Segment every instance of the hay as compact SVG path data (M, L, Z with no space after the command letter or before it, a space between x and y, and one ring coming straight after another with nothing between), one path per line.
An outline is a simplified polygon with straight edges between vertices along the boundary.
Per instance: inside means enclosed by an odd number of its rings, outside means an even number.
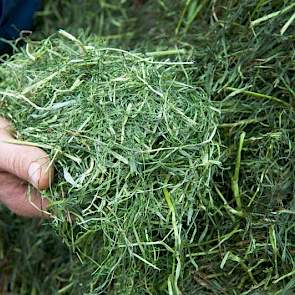
M175 292L167 287L176 280L174 273L167 271L175 268L178 253L186 254L181 263L181 270L186 273L176 281L183 294L291 294L294 287L295 249L294 222L295 166L294 61L294 8L290 1L209 1L200 6L201 1L146 1L140 8L130 9L131 1L120 3L120 8L113 12L116 17L124 11L128 21L115 28L105 17L103 27L93 25L93 8L80 24L105 37L105 41L121 48L136 48L140 52L156 52L157 61L166 61L167 55L161 56L159 49L167 54L173 49L172 61L193 60L195 64L171 67L177 72L177 81L197 87L202 95L210 99L210 105L222 112L218 123L218 129L212 141L216 144L212 151L220 149L221 157L215 156L221 163L221 169L212 169L212 175L202 174L210 185L197 197L198 207L192 211L191 223L183 222L180 234L192 233L187 242L181 235L181 252L173 239L158 245L137 243L148 238L136 229L129 235L137 241L128 248L124 240L112 258L128 257L127 261L121 260L108 287L104 292L108 294L166 294ZM49 227L29 227L33 232L22 250L39 248L40 256L45 253L52 259L44 259L41 265L39 257L32 256L28 265L25 255L19 255L21 245L11 233L29 235L12 217L4 213L5 219L2 253L7 271L7 287L18 293L25 294L32 290L47 294L74 294L97 293L93 291L105 279L97 272L93 273L99 266L94 267L92 262L81 265L80 260L87 260L82 254L77 259L75 244L69 237L76 236L80 229L71 233L73 226L59 217L54 226L58 234L49 254L45 243L53 238ZM105 254L103 247L93 247L98 241L84 236L84 244L80 248L91 257L97 257L97 253ZM67 205L74 214L71 219L76 229L80 208L63 199L61 207L57 201L52 208L57 215ZM83 40L83 35L70 18L59 19L60 24ZM124 213L132 222L139 219L136 215L146 205L142 202L137 210ZM142 217L140 225L148 223L153 232L159 234L157 222ZM70 248L75 248L76 253L65 255L58 242L63 239ZM147 263L155 261L155 256L158 260L153 265L167 269L163 277ZM10 78L0 87L11 90L17 79ZM62 170L59 179L63 179L65 174L71 182L77 178L68 169L69 175ZM130 256L135 254L143 258L142 253L148 256L138 271L140 257ZM172 229L173 209L169 216L169 225L164 230ZM65 15L75 14L75 7L65 5L69 11ZM155 79L152 85L159 91L159 79ZM53 28L51 18L45 18L44 22L50 24L49 29ZM44 72L35 74L38 81L42 79ZM122 265L129 266L132 260L131 268L121 271ZM8 247L9 239L14 241L14 247ZM74 79L62 89L72 87ZM56 8L51 15L56 23ZM169 212L168 204L165 199L165 213ZM32 71L20 74L32 77ZM94 36L92 43L102 42ZM12 70L7 68L4 74L8 76ZM40 138L30 138L33 142L40 142ZM158 210L158 204L147 213ZM54 8L54 2L48 1L49 7ZM106 266L105 273L114 271ZM46 276L33 269L43 270ZM125 224L126 220L122 218L120 225ZM28 141L30 132L24 134ZM61 168L66 163L56 163ZM32 284L31 277L37 278ZM92 1L84 1L88 6ZM12 63L14 72L16 63ZM85 80L79 87L84 87ZM111 230L105 225L104 230ZM52 265L56 270L49 270ZM121 139L121 128L118 133Z
M213 140L217 127L218 110L213 107L204 91L182 82L178 77L184 76L184 68L193 62L161 62L122 50L81 44L72 36L62 30L62 37L48 39L37 45L27 46L27 52L17 54L0 69L4 79L1 83L1 115L11 119L19 132L17 143L43 147L50 155L57 172L56 182L47 193L54 218L52 225L64 242L79 258L83 266L78 272L80 277L89 276L88 280L83 281L83 289L98 292L113 286L113 292L125 294L133 290L150 289L152 293L168 288L179 293L187 267L191 264L187 249L189 242L195 234L190 226L196 218L201 198L207 197L209 203L212 168L218 164L218 151Z

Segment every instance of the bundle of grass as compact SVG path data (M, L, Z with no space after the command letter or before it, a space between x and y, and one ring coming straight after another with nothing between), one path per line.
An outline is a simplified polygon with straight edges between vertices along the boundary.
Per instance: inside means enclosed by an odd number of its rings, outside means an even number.
M199 208L209 206L211 195L211 179L214 167L219 164L219 145L212 141L217 130L218 109L214 108L203 90L181 81L187 67L192 65L191 61L157 61L138 54L88 43L87 47L69 33L61 31L61 37L48 39L36 44L28 44L25 50L4 63L0 70L1 76L1 115L11 119L19 133L17 143L43 147L50 155L56 169L56 182L46 193L51 204L49 209L53 217L52 225L60 238L76 256L76 262L72 267L71 280L64 285L62 290L91 294L106 291L115 294L158 294L165 291L175 294L186 293L184 281L191 280L196 263L189 253L189 244L195 241L196 229L193 225L198 216Z

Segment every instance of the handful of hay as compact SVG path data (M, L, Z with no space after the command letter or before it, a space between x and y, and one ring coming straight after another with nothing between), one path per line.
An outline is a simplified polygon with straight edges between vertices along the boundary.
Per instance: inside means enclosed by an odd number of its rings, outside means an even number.
M101 292L110 288L115 295L147 290L153 295L165 290L177 294L190 279L189 269L194 268L195 261L189 254L189 245L195 241L196 229L192 224L198 217L199 208L208 205L210 200L210 184L213 167L219 164L219 153L213 139L217 129L218 110L212 106L208 97L202 89L196 89L186 75L186 69L192 62L157 61L138 54L117 49L84 44L64 31L59 38L50 38L36 44L28 44L25 51L17 54L0 68L1 78L0 115L7 117L13 121L18 131L18 143L38 146L46 150L55 164L57 178L53 186L45 193L51 203L50 210L54 218L52 224L58 235L80 261L76 269L83 292ZM208 204L202 204L207 198Z

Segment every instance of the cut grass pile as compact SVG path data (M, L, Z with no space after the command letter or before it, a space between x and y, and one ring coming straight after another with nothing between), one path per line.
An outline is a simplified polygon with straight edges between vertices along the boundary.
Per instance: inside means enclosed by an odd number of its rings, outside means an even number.
M86 18L77 17L82 2L63 1L59 2L46 1L44 30L54 30L60 26L79 37L84 44L97 48L83 47L79 42L56 36L38 43L30 43L27 52L19 53L1 67L2 114L12 119L19 131L19 138L44 147L55 161L58 180L46 195L53 200L51 210L56 217L50 226L27 222L23 224L7 213L1 213L3 235L0 239L1 266L4 270L4 288L22 294L33 292L49 294L96 294L101 290L108 294L230 294L292 294L295 284L295 203L295 124L294 103L295 97L294 4L290 1L162 1L83 1ZM105 49L109 43L118 48L132 49L128 52ZM147 132L147 126L158 127L154 134ZM160 149L181 146L180 142L186 142L186 146L178 149ZM39 107L31 106L19 93ZM27 260L26 253L38 252ZM196 118L197 128L190 126ZM92 12L99 6L98 16ZM209 138L211 142L197 146ZM84 35L94 33L90 40ZM162 125L157 114L163 115Z
M18 141L25 141L45 149L55 163L58 178L48 192L54 217L53 226L66 245L79 257L83 266L76 274L82 277L84 272L88 280L78 282L86 289L98 292L113 285L113 292L130 292L132 288L140 289L144 286L154 293L167 288L179 292L178 280L182 279L186 267L191 264L188 250L189 242L196 235L192 225L199 206L199 198L210 198L212 167L218 163L218 146L212 141L217 129L218 110L214 108L205 92L181 81L178 77L184 76L185 67L193 64L189 61L178 62L158 61L118 49L82 45L72 40L68 42L65 38L74 38L61 30L62 37L48 39L37 45L27 46L27 52L17 54L2 66L1 114L14 121L19 134ZM123 281L125 285L126 290L122 290Z

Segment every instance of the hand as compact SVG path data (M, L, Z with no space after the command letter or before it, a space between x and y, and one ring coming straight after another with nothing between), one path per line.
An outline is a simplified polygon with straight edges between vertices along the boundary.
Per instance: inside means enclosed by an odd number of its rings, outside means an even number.
M48 187L53 179L53 167L48 167L49 159L45 152L38 148L8 143L6 142L13 139L11 124L6 120L0 117L0 202L7 206L10 210L19 215L29 217L48 217L45 211L48 205L47 200L41 198L39 191ZM27 184L31 183L31 187Z

